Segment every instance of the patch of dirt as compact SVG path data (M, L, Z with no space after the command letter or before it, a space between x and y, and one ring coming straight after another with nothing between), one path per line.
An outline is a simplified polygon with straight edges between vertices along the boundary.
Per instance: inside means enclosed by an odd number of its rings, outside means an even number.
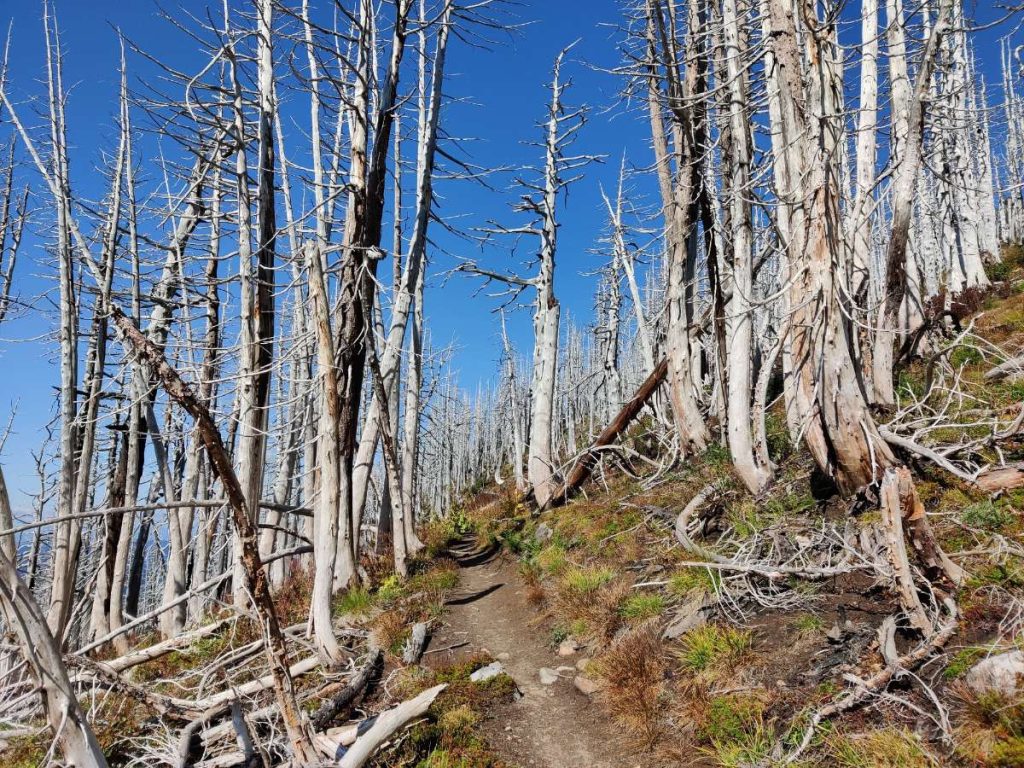
M506 763L525 768L650 768L651 761L617 740L617 729L597 704L573 686L573 673L565 671L554 685L542 685L537 672L542 668L573 667L581 655L561 659L547 643L547 638L527 600L527 588L514 563L501 556L466 558L458 592L449 599L446 626L433 635L424 663L432 665L452 664L484 650L500 661L523 695L514 702L487 713L483 730L492 748ZM445 649L465 642L458 648L431 653L431 649Z

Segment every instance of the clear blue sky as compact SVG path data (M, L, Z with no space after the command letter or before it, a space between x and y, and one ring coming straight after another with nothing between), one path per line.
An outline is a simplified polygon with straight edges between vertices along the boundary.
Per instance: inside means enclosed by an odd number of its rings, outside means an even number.
M599 259L588 251L595 246L603 222L599 183L613 190L620 156L627 146L638 164L647 164L644 123L616 112L601 114L615 102L620 82L612 75L593 71L588 65L609 67L618 64L617 33L610 25L622 21L616 0L527 0L505 17L529 25L513 35L493 34L498 44L482 51L453 39L448 59L448 95L456 99L445 107L444 128L454 136L478 139L468 146L473 163L483 166L506 166L537 162L540 149L522 144L541 137L534 124L544 116L551 65L559 49L580 38L564 70L576 84L566 97L568 104L588 103L592 108L591 120L578 145L579 151L610 155L610 163L590 168L585 179L574 187L564 210L559 257L559 291L565 309L583 322L589 317L595 278L580 275L594 269ZM114 24L143 49L185 71L197 65L188 40L160 17L157 4L148 0L56 0L65 53L65 81L71 92L67 114L72 147L72 184L77 195L96 200L106 189L95 170L116 139L111 128L117 108L119 49ZM52 297L36 303L40 310L2 327L0 338L0 417L16 404L14 427L2 458L16 508L27 506L23 493L36 491L37 483L29 450L37 450L44 439L43 426L52 417L59 374L55 344L43 338L53 328ZM450 258L438 255L424 308L435 346L456 345L454 365L464 386L471 388L494 375L499 355L496 303L483 295L473 296L479 283L459 274L442 286L437 272L452 267ZM10 73L14 93L23 97L38 96L44 61L41 5L33 0L0 0L0 21L13 20ZM486 224L487 218L522 224L509 210L508 177L493 178L494 192L463 182L437 182L441 213L465 228ZM29 236L20 256L15 291L26 299L44 293L56 274L37 237ZM499 269L517 263L494 248L485 253L434 228L432 236L444 248ZM531 341L529 311L508 318L515 342L526 352ZM179 7L201 16L207 2L164 3L168 10ZM152 72L145 62L129 54L129 65L135 78ZM151 143L142 145L142 153L156 150ZM21 113L31 115L28 103ZM39 221L50 219L43 210Z
M539 138L535 123L543 116L552 61L560 49L580 37L564 70L576 83L567 96L569 104L588 103L593 109L578 146L580 152L608 155L608 163L591 167L572 191L562 217L557 283L563 307L580 322L589 321L595 278L585 275L600 263L592 253L605 223L598 185L612 191L623 151L635 166L649 164L648 127L643 116L616 104L620 80L598 69L618 65L622 4L617 0L522 0L514 10L519 21L532 23L490 50L473 49L455 40L449 53L447 94L467 101L449 105L444 116L446 130L453 136L478 138L470 147L473 163L488 167L536 162L540 149L522 144ZM77 194L96 200L104 190L95 168L114 140L111 127L116 109L119 49L113 23L148 52L188 72L197 65L189 40L160 17L156 3L145 0L55 0L65 49L66 84L71 88L68 115L72 146L72 182ZM54 345L39 339L52 329L53 314L37 312L0 330L0 418L17 403L17 417L2 460L17 508L25 508L24 492L34 491L36 483L29 451L41 446L43 425L50 419L59 376ZM464 387L492 377L499 355L494 301L474 294L478 283L458 275L442 287L436 278L428 288L426 310L435 345L457 344L455 364ZM10 17L14 28L9 75L17 95L39 94L38 81L43 75L43 44L40 4L33 0L0 0L0 23ZM521 224L508 211L509 195L461 183L439 182L440 213L467 228L494 218ZM27 240L16 277L16 292L26 298L42 294L55 272L35 236ZM499 269L510 262L497 252L481 254L471 246L444 235L435 226L433 234L440 244ZM998 82L997 32L986 32L975 43L989 81ZM523 311L512 322L513 336L523 352L530 348L529 312ZM189 0L179 6L202 17L207 1ZM129 60L135 77L151 71L137 56ZM984 20L994 16L987 0L981 0L978 15ZM434 272L451 266L450 260L438 257ZM495 179L493 183L504 188L508 179ZM167 10L180 7L169 0Z

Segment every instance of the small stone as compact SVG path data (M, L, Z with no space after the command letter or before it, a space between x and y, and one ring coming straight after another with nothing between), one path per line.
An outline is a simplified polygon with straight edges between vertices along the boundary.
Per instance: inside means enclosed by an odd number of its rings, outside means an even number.
M780 688L784 688L788 687L786 681L780 679L776 681L776 686Z
M538 670L539 679L542 685L552 685L558 681L559 677L558 672L550 668L543 667Z
M574 666L560 666L555 669L560 675L564 673L574 673L576 670Z
M566 657L574 655L579 649L579 644L573 638L567 638L560 643L558 650L558 655L561 657Z
M806 536L800 535L794 536L794 541L801 549L805 549L811 546L812 542L810 538Z
M574 687L585 695L590 696L601 690L602 686L599 682L583 676L579 675L574 678Z
M592 660L589 658L580 658L576 663L576 669L580 671L585 671L590 664Z
M536 529L534 535L535 542L541 543L545 542L552 538L553 534L553 530L545 523L541 523Z
M511 658L510 654L506 652L498 653L496 658L502 661L507 661Z
M1019 684L1024 675L1024 651L1012 651L983 659L972 667L965 676L965 682L970 689L977 694L995 693L1007 699L1013 697L1023 687Z
M503 673L504 669L501 663L496 661L473 672L470 676L471 682L483 682L491 679Z
M838 624L834 624L826 633L826 638L833 643L837 643L841 641L843 637L843 631Z

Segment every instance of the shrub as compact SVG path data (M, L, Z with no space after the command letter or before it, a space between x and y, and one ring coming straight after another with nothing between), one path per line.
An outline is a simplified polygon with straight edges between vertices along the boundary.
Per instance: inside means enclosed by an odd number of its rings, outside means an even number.
M815 633L821 631L824 626L824 622L821 617L814 614L803 614L794 621L794 627L800 632L806 634Z
M991 499L967 506L961 513L961 519L965 525L990 531L998 531L1013 522L1013 515L1001 507L994 504Z
M994 281L1003 281L1009 277L1013 269L1013 265L1006 261L1002 261L989 265L986 268L987 276Z

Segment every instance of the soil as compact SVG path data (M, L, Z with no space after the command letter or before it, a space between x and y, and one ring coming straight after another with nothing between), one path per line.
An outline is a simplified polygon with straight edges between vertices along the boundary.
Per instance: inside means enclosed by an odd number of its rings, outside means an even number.
M449 599L445 627L434 634L427 650L426 664L454 663L484 651L501 661L506 673L512 677L521 693L517 700L485 715L484 732L492 748L507 764L521 768L639 768L651 761L615 738L619 730L603 713L599 704L577 690L573 684L574 672L564 671L553 685L542 685L537 672L542 668L573 667L582 655L560 658L548 642L550 638L527 599L527 588L514 563L498 554L486 553L468 554L465 549L459 556L462 566L459 592ZM462 643L459 648L430 653L431 649L444 649Z

